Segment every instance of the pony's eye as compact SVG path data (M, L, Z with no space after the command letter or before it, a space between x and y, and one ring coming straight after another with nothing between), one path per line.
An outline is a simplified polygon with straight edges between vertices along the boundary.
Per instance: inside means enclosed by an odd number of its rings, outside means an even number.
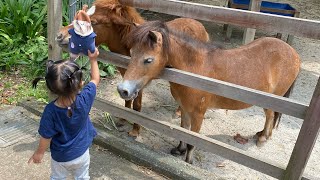
M97 21L95 20L91 20L91 25L96 25L97 23Z
M148 58L144 60L144 64L148 64L152 63L154 59L152 58Z

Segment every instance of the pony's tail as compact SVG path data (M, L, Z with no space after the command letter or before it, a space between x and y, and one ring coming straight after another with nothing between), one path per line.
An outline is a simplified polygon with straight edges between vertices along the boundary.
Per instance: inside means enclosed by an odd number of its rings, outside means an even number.
M42 77L39 77L35 78L32 82L32 87L35 88L36 88L37 84L40 80L45 79Z
M273 128L276 128L274 127L278 128L282 114L283 113L275 112L274 113L274 119ZM289 98L292 92L293 88L295 84L295 81L294 81L288 90L284 95L283 97Z

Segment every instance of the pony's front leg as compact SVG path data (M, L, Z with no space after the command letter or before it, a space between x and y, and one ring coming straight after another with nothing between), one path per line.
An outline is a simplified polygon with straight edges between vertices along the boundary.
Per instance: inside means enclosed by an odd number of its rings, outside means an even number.
M191 131L199 133L199 132L201 128L205 112L205 111L203 112L192 112L191 117ZM191 145L192 144L187 144L187 149L186 160L184 160L188 163L192 164L193 162L193 153L195 149L195 146Z
M187 149L186 144L186 143L182 141L181 140L179 144L175 149L174 147L171 151L171 154L175 156L182 155L184 155L185 154ZM190 128L191 124L190 117L186 115L186 112L185 114L181 108L181 127L182 127L186 129L190 130Z
M122 118L120 118L118 122L118 123L115 124L119 127L120 127L124 126L127 122L128 121ZM131 109L132 101L133 100L127 100L129 101L125 100L125 107Z
M142 101L142 90L140 90L137 97L134 99L133 104L133 109L139 112L141 111ZM137 137L139 135L141 126L138 124L134 123L133 125L133 129L128 133L130 135L128 136Z
M257 146L260 147L267 141L272 134L272 130L274 126L275 120L275 115L274 111L266 109L264 109L265 114L266 118L265 125L264 124L264 129L256 134L258 137L257 142Z

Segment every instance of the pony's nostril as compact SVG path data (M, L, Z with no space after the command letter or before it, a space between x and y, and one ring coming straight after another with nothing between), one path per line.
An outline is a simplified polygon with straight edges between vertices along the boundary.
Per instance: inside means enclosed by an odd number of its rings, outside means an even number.
M56 38L57 40L61 40L63 35L62 34L58 34Z
M124 90L123 89L122 94L124 97L128 97L129 93L127 90Z

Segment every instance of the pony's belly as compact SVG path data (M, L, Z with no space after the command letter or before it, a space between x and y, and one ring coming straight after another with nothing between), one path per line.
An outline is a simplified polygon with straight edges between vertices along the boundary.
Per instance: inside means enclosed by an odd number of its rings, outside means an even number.
M245 109L251 107L252 105L238 101L223 97L219 96L214 96L211 101L211 102L209 106L210 109L219 109L236 110Z

